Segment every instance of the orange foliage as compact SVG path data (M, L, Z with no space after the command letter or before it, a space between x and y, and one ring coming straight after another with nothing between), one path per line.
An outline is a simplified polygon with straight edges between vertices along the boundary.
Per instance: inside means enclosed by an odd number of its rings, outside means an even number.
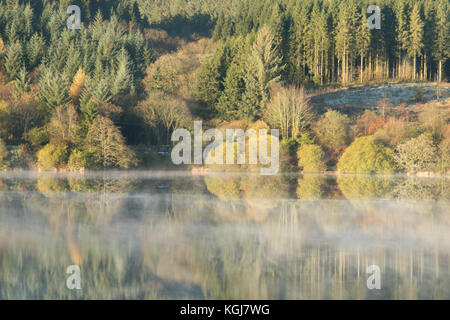
M69 92L70 96L74 102L78 101L79 98L84 87L86 83L86 75L82 68L79 68L79 69L74 77L74 79Z

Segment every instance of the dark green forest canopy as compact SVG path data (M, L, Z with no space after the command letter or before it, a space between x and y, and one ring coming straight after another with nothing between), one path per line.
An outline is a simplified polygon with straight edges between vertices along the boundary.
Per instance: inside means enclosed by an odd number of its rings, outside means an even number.
M310 82L318 84L351 81L367 72L379 80L406 77L411 66L410 59L414 59L416 71L413 76L422 79L448 78L449 38L449 6L446 0L385 0L376 2L381 9L381 30L365 30L367 16L366 9L373 2L362 0L226 0L222 1L200 0L131 0L112 1L80 0L63 1L41 0L34 1L2 0L0 10L0 35L4 42L6 59L13 60L4 64L10 81L18 76L20 68L25 67L28 73L41 64L49 66L71 78L80 66L91 75L95 72L97 78L113 73L121 49L125 48L133 78L134 86L139 86L147 65L151 62L151 43L146 43L140 31L149 26L164 28L170 33L187 36L193 33L204 35L211 33L215 41L225 41L229 47L237 37L253 37L262 27L269 27L275 38L275 44L283 60L284 68L281 75L284 81L298 85ZM69 32L66 27L68 5L79 5L84 29L80 32ZM103 19L111 22L107 25L100 26ZM121 27L121 22L126 22L126 28Z

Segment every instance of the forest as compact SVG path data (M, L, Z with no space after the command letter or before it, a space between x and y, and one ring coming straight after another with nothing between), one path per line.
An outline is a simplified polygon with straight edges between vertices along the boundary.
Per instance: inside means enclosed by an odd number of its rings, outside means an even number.
M447 0L376 0L381 12L381 28L369 30L367 7L375 3L363 0L86 0L57 1L49 0L0 0L0 169L21 168L48 170L71 170L148 167L162 161L157 152L158 146L169 145L172 132L178 128L192 129L193 120L203 120L206 126L221 128L279 128L281 136L281 158L284 169L317 172L332 170L355 173L433 172L448 173L450 165L450 40L450 6ZM326 106L313 102L314 98L327 93L356 87L369 89L379 85L411 86L414 97L395 104L391 96L383 96L371 107ZM74 4L81 8L81 30L69 30L67 7ZM422 86L437 88L432 96Z

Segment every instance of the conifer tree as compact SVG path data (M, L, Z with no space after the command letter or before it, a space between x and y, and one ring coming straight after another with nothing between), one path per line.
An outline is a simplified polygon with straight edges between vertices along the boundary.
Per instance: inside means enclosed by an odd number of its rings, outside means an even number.
M66 106L70 101L68 81L67 77L64 75L53 71L47 67L42 71L42 74L39 80L39 97L45 104L48 113L50 113L58 106Z
M338 15L338 19L335 42L336 42L336 52L341 65L341 78L343 83L347 83L349 80L349 73L348 75L349 67L348 67L350 56L350 52L352 48L352 43L353 41L352 36L354 33L354 28L353 21L354 23L353 10L353 2L340 2L340 10Z
M216 51L216 56L211 57L207 58L207 61L203 63L201 67L196 85L195 92L195 96L201 101L206 104L207 109L211 109L217 102L220 97L222 92L224 88L223 84L224 76L221 72L222 70L220 58L216 57L218 51Z
M27 44L26 49L28 61L28 63L30 70L38 66L42 59L45 55L45 42L43 38L37 33L34 33L30 40Z
M130 64L128 56L125 50L126 49L122 49L119 55L118 60L118 65L117 70L112 87L112 94L115 96L124 95L130 93L131 88L133 83L129 68Z
M355 45L357 49L360 56L360 81L363 82L364 58L366 56L370 43L371 36L369 28L367 27L367 23L366 10L363 8L359 17L359 23L357 27L355 39Z
M311 71L317 83L323 84L323 78L326 54L328 50L329 43L327 25L326 17L324 11L319 8L318 2L315 2L311 15L311 19L306 32L306 45L308 62L311 67Z
M270 86L280 80L280 74L284 66L281 65L282 59L277 53L277 49L274 43L274 39L272 33L268 28L265 27L260 30L254 43L250 54L246 61L245 68L245 78L244 78L246 89L243 96L242 111L248 119L256 119L261 116L266 103L269 99L269 92Z
M28 76L28 74L25 67L22 67L17 76L17 77L14 82L15 88L15 93L19 96L30 91L30 82Z
M443 64L450 56L450 21L449 17L450 13L450 6L446 0L441 0L437 2L436 15L436 19L434 45L434 51L433 51L435 59L438 61L438 81L441 82L442 80L442 74Z
M410 19L409 36L409 44L407 49L409 56L413 58L413 79L416 80L416 65L417 55L419 55L423 46L423 23L420 16L420 4L416 2L413 8Z
M24 62L23 58L21 42L17 41L8 46L6 51L5 60L5 67L6 73L9 79L9 80L13 80L17 78L22 67Z
M397 44L398 64L398 77L402 77L403 75L402 69L403 59L404 54L407 48L409 39L407 21L405 0L397 0L394 4L394 8L396 20L396 40Z
M230 67L224 80L224 91L219 99L216 107L219 113L220 117L226 120L234 120L239 119L241 115L241 111L242 97L244 93L245 89L244 73L244 69L241 64L241 57L238 55L232 63Z

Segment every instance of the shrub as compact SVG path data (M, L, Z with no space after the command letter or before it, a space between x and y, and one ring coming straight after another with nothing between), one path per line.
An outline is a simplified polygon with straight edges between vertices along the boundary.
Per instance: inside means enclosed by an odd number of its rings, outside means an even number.
M315 132L321 144L322 145L330 150L337 150L345 146L349 143L350 139L350 133L349 120L347 116L338 112L333 110L328 110L325 114L316 124L315 128Z
M66 146L57 146L52 144L48 144L37 153L38 162L38 166L40 169L47 170L64 167L66 165L68 157L68 151Z
M375 136L376 140L384 143L393 146L403 143L412 138L418 136L417 126L403 119L399 119L392 117L388 119L383 128L376 131Z
M30 143L34 146L39 146L47 144L49 141L49 137L48 133L46 129L42 127L35 127L27 132L24 137L26 141Z
M5 160L8 156L8 151L2 140L0 140L0 169L5 169L8 165L6 161Z
M346 150L340 159L337 166L339 172L354 173L390 173L394 172L396 168L393 150L376 141L372 135L367 137L361 137L356 139Z
M309 144L305 144L298 149L297 155L299 160L297 165L302 168L304 172L320 172L325 171L326 167L324 161L324 153L321 147L317 145Z
M397 152L395 158L399 166L405 170L410 173L414 173L424 169L432 170L436 167L436 163L438 159L438 152L436 147L434 146L432 138L428 135L424 134L416 138L411 139L405 143L398 146L396 150Z
M71 154L68 161L68 166L70 170L80 170L87 167L88 163L88 152L79 150L78 149L74 149Z
M443 140L439 146L440 155L440 159L441 171L444 172L450 167L450 138L446 138L448 139Z
M382 128L385 124L383 117L378 115L372 111L366 109L364 113L359 117L354 128L356 136L364 136L373 135L377 129Z

